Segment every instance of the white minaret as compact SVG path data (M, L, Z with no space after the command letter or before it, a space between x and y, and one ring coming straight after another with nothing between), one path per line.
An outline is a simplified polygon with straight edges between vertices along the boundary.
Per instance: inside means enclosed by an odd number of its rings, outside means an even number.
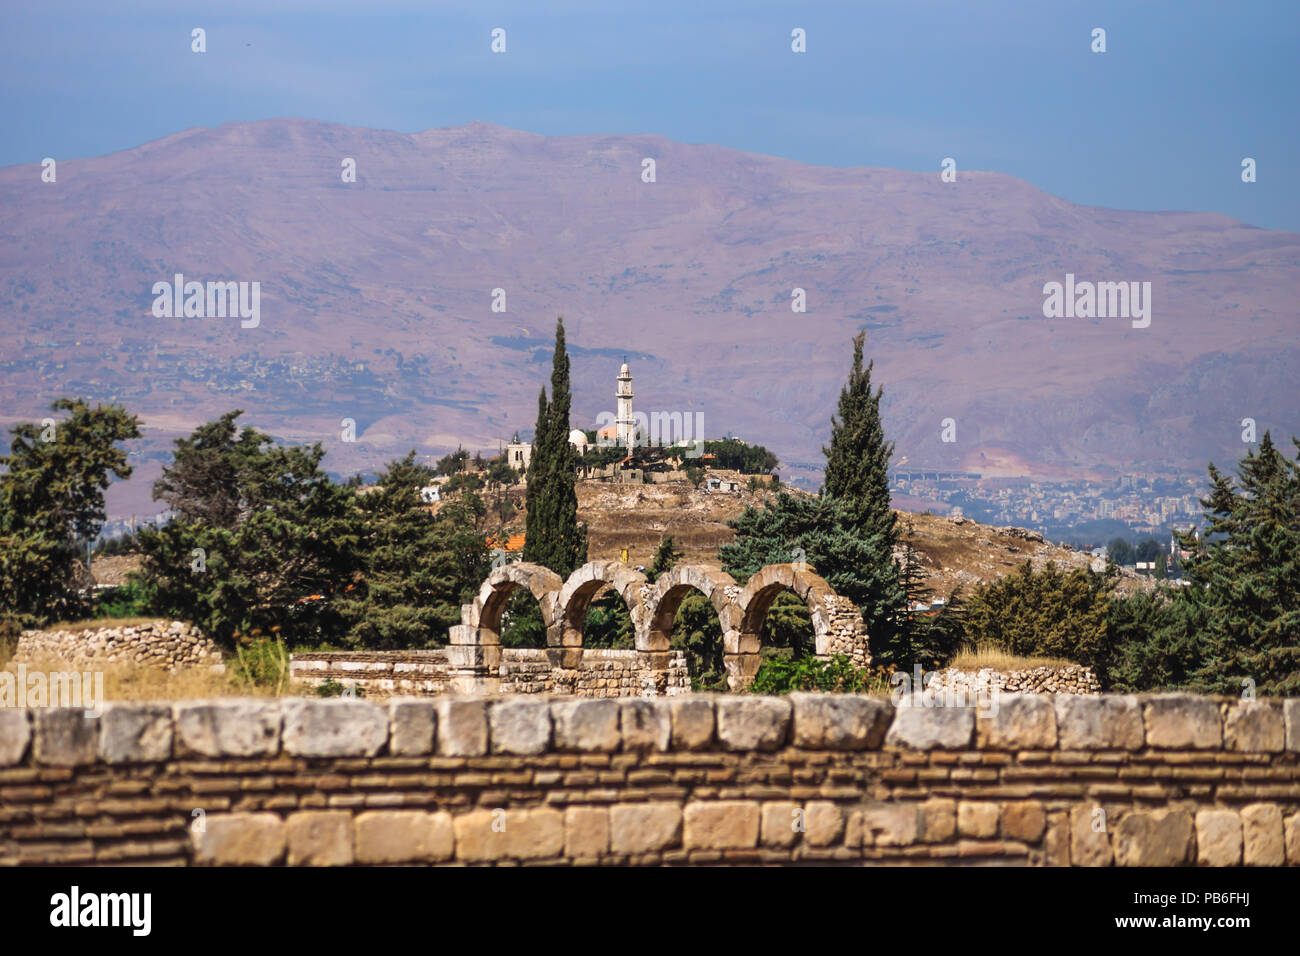
M617 402L617 417L616 422L618 443L630 449L635 445L636 431L632 408L633 391L631 387L632 377L626 360L621 367L617 382L616 398Z

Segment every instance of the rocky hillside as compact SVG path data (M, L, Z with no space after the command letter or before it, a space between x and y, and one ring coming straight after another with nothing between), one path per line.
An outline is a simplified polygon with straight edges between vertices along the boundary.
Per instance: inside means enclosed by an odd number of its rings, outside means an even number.
M747 505L758 505L771 495L770 491L725 493L694 490L686 481L659 485L617 485L593 482L578 485L579 517L589 528L589 556L593 559L620 559L625 548L629 565L649 565L660 541L670 534L687 561L716 562L718 548L734 535L725 522L741 513ZM937 597L949 595L959 584L967 595L975 585L1004 576L1029 559L1037 569L1049 561L1068 568L1088 566L1090 554L1045 541L1039 532L988 526L966 519L899 511L900 523L911 531L905 535L927 573L926 584ZM1124 592L1143 585L1145 580L1128 572L1119 586ZM724 476L738 477L734 473L712 472Z

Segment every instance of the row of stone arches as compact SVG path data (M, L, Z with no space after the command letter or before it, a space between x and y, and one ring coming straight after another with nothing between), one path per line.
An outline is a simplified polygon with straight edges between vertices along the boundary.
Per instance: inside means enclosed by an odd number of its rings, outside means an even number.
M545 567L522 561L493 569L473 603L462 606L461 624L452 628L447 655L461 686L470 687L497 671L501 657L501 619L511 594L523 588L538 602L546 632L546 648L554 667L576 670L582 666L584 622L591 602L606 586L618 594L627 609L634 630L635 648L651 671L667 668L674 620L684 597L699 591L714 607L722 632L723 658L732 690L745 688L757 672L763 623L776 596L789 589L808 605L816 656L827 658L841 653L863 667L870 662L866 635L858 608L806 565L776 564L763 567L742 586L721 568L703 565L680 565L662 574L652 583L641 573L618 561L594 561L581 566L566 580Z

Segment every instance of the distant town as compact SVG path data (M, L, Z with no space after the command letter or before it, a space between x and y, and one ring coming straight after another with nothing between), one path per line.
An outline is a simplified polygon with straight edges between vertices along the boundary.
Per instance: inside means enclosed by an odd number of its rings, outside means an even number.
M891 473L891 489L895 494L943 505L946 513L963 516L983 523L1024 527L1067 542L1082 545L1103 543L1113 537L1164 536L1175 530L1186 530L1201 523L1203 512L1199 499L1207 493L1203 476L1154 477L1126 475L1108 483L1088 481L1048 481L1030 478L987 477L971 472L907 469Z

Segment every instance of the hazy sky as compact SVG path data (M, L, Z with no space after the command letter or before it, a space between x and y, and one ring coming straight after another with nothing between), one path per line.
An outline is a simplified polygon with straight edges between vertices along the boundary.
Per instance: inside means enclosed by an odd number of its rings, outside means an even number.
M288 116L410 132L479 120L544 134L655 133L692 144L706 142L818 164L934 170L950 155L961 168L1006 172L1075 202L1126 208L1218 211L1267 228L1300 230L1300 190L1288 157L1300 156L1296 103L1300 65L1300 0L1212 2L929 0L717 0L481 0L342 3L335 0L99 0L80 2L0 0L0 93L5 107L0 166L104 154L197 126ZM207 29L207 53L191 53L190 30ZM1258 182L1241 183L1241 160L1257 160ZM490 52L490 32L506 29L507 53ZM1094 27L1106 29L1107 53L1090 52ZM791 53L791 30L806 30L807 53Z

